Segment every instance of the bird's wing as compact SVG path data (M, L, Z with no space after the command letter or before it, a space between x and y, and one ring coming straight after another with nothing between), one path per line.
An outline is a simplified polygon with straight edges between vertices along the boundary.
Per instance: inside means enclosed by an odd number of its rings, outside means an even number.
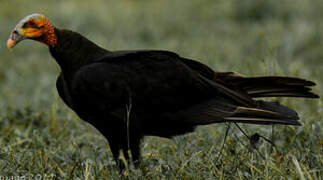
M112 106L114 107L123 106L131 100L138 109L138 111L149 111L158 113L171 112L175 112L198 104L213 97L220 96L231 100L233 103L247 105L253 103L252 99L246 94L234 91L224 85L211 80L203 74L193 69L185 63L181 57L174 53L166 51L122 51L108 54L96 62L83 67L75 74L72 87L72 93L82 100L93 101L92 107L105 107Z
M123 52L113 53L98 61L83 67L76 73L72 85L72 95L80 111L87 111L97 115L105 112L121 114L126 115L125 110L131 106L133 111L140 117L152 120L147 122L149 127L159 127L151 130L151 134L163 127L171 132L168 126L172 123L175 128L171 128L175 132L172 134L178 134L176 123L180 126L186 125L190 128L195 125L222 122L226 121L262 124L274 124L276 123L297 125L298 114L287 107L277 104L252 100L248 94L243 89L235 88L225 81L218 82L217 79L212 79L212 71L204 65L200 65L197 63L188 65L182 58L173 53L161 51L133 51L129 52Z

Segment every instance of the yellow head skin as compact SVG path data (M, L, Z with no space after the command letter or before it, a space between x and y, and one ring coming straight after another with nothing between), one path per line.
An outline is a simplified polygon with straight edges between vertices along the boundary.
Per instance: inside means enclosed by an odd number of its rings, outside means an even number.
M11 33L11 34L7 42L7 48L10 50L21 41L25 39L31 39L39 41L52 46L56 44L56 37L54 31L54 26L47 20L45 16L41 14L36 13L25 17L19 22Z

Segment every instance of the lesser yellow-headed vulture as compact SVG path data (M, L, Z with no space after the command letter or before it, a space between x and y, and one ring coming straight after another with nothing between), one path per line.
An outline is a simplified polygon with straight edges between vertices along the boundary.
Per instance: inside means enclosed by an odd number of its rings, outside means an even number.
M57 89L60 96L67 105L82 119L96 127L108 140L114 157L118 165L123 168L119 155L120 151L126 152L129 148L134 162L138 162L140 158L140 151L139 146L143 136L149 135L170 138L174 136L192 132L197 125L204 125L213 123L232 122L271 125L269 124L300 125L298 114L293 110L276 102L263 101L255 99L262 97L292 97L319 98L316 94L312 93L310 87L316 85L313 82L298 78L269 76L265 77L244 77L235 73L218 73L200 62L182 57L175 53L167 51L153 50L109 51L97 45L78 33L69 30L57 29L43 14L32 14L22 19L13 30L7 42L7 46L10 50L19 42L25 39L32 39L43 43L47 45L51 54L59 65L61 70L57 80ZM129 159L128 154L124 153L126 159Z

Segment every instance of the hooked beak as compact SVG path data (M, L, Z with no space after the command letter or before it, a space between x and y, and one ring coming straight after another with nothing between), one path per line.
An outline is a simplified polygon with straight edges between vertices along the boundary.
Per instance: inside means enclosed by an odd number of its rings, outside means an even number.
M7 46L8 50L10 50L21 41L26 38L24 37L26 36L24 36L20 34L19 33L16 29L14 29L11 34L8 40L7 41Z
M7 46L8 50L10 50L17 44L16 41L12 40L10 37L7 41Z

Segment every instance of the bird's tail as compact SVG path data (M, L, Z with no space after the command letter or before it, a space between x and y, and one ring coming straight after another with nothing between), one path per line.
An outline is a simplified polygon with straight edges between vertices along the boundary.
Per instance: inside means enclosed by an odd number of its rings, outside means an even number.
M315 83L310 81L298 78L284 77L275 76L255 77L248 78L236 73L229 72L219 73L215 73L206 67L206 66L188 61L189 65L199 72L204 80L218 88L219 91L223 92L224 96L218 96L208 101L193 107L182 112L178 112L175 119L180 119L194 125L199 125L226 122L232 122L256 124L272 124L295 125L300 125L298 114L292 109L277 102L263 101L261 100L255 101L251 98L268 97L293 97L314 98L318 98L320 97L312 92L310 87L315 86Z
M182 120L195 125L203 125L215 123L230 122L244 123L255 124L264 124L268 125L272 124L295 125L300 125L298 114L292 109L277 102L261 101L256 101L256 105L253 107L249 107L239 106L232 104L231 100L219 98L210 100L183 112L178 114L179 116L183 117Z
M319 98L319 96L311 92L311 86L315 86L314 82L298 78L287 77L273 76L255 77L247 78L249 77L244 77L235 73L230 72L228 73L216 73L217 79L221 79L229 83L246 91L250 96L255 98L262 97L294 97L315 98Z
M224 117L225 121L228 122L251 123L249 124L272 124L295 125L301 125L299 121L298 122L299 118L297 112L290 108L286 106L282 105L277 102L261 101L257 101L257 107L252 108L248 107L236 107L234 111L232 111L230 116Z

